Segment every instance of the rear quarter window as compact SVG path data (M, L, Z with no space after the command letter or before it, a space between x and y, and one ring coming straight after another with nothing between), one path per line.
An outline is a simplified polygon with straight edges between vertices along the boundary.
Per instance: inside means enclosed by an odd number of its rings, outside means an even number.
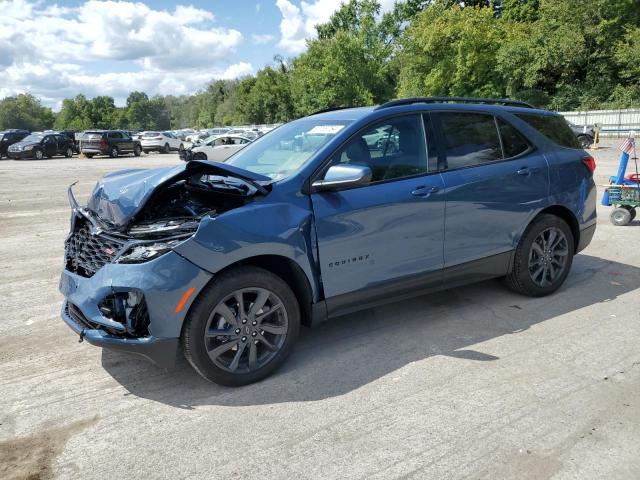
M544 135L553 142L563 147L580 149L581 146L575 135L563 117L552 115L520 114L516 114L517 117L524 121Z

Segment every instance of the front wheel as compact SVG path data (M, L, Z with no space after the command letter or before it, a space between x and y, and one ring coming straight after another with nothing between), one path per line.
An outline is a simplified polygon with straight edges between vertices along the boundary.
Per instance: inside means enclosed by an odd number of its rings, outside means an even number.
M201 152L197 152L193 155L193 159L196 160L207 160L207 156L205 153Z
M507 284L512 290L528 296L537 297L548 295L556 291L564 282L570 270L574 253L574 238L571 230L565 221L558 217L548 214L542 214L532 221L525 231L516 249L512 271L506 276Z
M42 150L38 149L36 149L34 153L34 157L38 160L42 160L44 158L44 154Z
M167 154L171 152L170 144L166 143L163 148L163 153Z
M298 335L300 324L300 314L298 302L290 287L279 277L264 269L246 266L237 268L222 274L206 287L194 302L186 319L182 337L182 344L186 358L196 371L207 380L223 385L238 386L256 382L270 375L282 364L291 351Z

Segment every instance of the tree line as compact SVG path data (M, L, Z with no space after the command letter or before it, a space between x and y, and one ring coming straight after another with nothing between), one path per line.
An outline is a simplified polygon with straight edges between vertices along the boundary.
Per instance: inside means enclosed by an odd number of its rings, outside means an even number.
M450 96L505 97L527 101L537 106L557 110L640 107L640 0L404 0L382 16L377 0L348 0L331 17L328 22L317 26L317 38L307 42L307 51L289 60L279 56L255 74L234 80L216 80L194 95L148 97L144 92L131 92L124 107L116 107L113 98L104 95L89 99L81 95L64 100L60 112L54 113L28 93L0 100L0 128L56 129L119 128L142 130L213 127L220 125L283 122L326 108L377 104L396 97L419 96Z

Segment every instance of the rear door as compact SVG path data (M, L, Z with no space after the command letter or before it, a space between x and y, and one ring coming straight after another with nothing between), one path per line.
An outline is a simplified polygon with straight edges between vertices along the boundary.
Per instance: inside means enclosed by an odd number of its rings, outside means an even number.
M533 213L546 204L549 186L548 167L545 157L514 127L506 121L491 114L465 111L449 111L431 113L439 140L439 165L445 188L446 209L444 253L445 282L465 281L504 274L510 261L510 256Z

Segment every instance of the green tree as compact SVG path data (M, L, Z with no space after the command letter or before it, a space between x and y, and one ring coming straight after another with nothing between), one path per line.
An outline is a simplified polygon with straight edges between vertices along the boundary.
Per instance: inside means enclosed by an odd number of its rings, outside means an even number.
M502 22L495 19L492 10L487 8L455 6L448 8L443 4L436 4L418 14L403 36L403 49L400 60L399 95L404 96L439 95L494 97L503 95L505 90L504 80L495 67L497 54L504 34Z
M332 107L370 105L387 100L393 96L395 85L394 70L391 61L393 49L386 41L387 35L377 20L379 5L376 1L368 0L359 1L351 0L346 3L332 16L327 24L318 26L319 38L308 43L308 50L293 61L290 84L294 108L297 115L304 115L320 109Z
M20 94L16 96L7 97L0 101L0 129L15 128L25 129L31 131L36 131L50 129L54 123L54 114L50 108L42 106L40 100L29 94Z
M277 62L275 66L268 66L257 72L256 77L245 77L238 86L238 105L239 113L245 122L258 124L267 123L285 122L293 118L294 111L290 85L290 71L282 58L276 57L275 61Z

